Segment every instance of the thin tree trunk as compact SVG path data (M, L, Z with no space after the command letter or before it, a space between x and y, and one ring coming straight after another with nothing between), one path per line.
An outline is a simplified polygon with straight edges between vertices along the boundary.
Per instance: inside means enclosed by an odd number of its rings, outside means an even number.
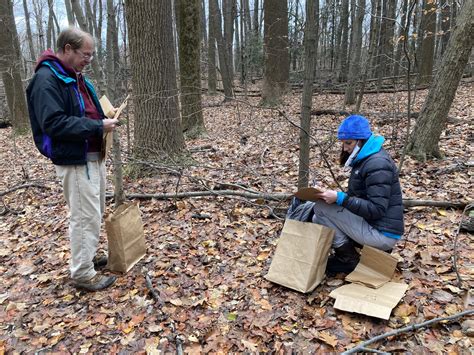
M407 24L409 25L409 21L407 17L408 7L408 0L403 0L402 13L401 21L397 37L397 43L394 61L394 77L399 77L401 56L403 49L403 43L408 40L404 35Z
M358 78L360 70L361 53L362 41L362 27L364 15L365 7L365 0L358 0L357 13L354 25L354 50L351 59L349 71L349 76L348 83L345 94L345 104L349 105L355 103L355 88L356 82Z
M234 28L233 26L235 14L235 0L222 0L222 9L224 24L224 45L226 49L226 54L230 78L232 79L234 75L233 64L233 42Z
M214 32L217 43L219 60L219 65L225 96L224 101L231 100L233 96L233 92L232 79L229 61L229 59L227 56L227 52L224 39L222 33L222 27L220 10L218 4L217 0L210 0L210 5L211 3L213 8L213 12L215 15L215 21L213 21L214 28Z
M72 9L71 0L64 0L68 22L69 26L74 26L75 24L75 18L74 13Z
M216 24L215 26L216 16L217 16L213 1L209 1L209 9L208 24L209 28L208 47L208 92L211 96L216 94L217 84L216 61L216 36L215 32Z
M46 48L52 48L53 26L53 0L49 0L47 1L48 5L48 14L47 31Z
M316 58L318 42L318 24L317 24L319 12L319 0L306 0L306 22L304 36L305 58L305 65L303 89L303 94L301 106L301 119L300 142L299 164L298 183L298 188L302 188L308 186L309 174L309 138L311 117L312 101L312 95Z
M341 25L340 23L341 32L340 55L339 53L340 63L340 69L339 82L346 82L347 78L348 66L348 58L347 54L348 44L348 16L349 0L342 0L341 8Z
M30 56L30 60L33 61L36 59L35 48L34 50L33 40L30 21L30 16L29 11L27 5L27 0L23 0L23 6L25 17L25 21L27 33L27 37L28 45Z
M42 53L46 48L45 38L46 38L44 31L43 20L43 5L41 1L37 0L32 0L34 10L36 27L38 35L38 42L39 52Z

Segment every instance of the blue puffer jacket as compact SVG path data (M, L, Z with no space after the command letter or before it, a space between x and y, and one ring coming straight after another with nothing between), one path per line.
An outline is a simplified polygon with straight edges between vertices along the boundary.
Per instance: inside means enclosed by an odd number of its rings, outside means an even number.
M103 123L99 120L86 119L84 103L79 91L76 78L66 72L59 62L52 59L50 54L50 60L39 61L36 72L27 89L27 97L30 120L35 144L41 153L52 160L55 165L85 165L88 146L88 138L94 135L102 139L103 129ZM103 117L103 113L92 85L86 79L86 85L95 105Z
M388 237L399 239L403 234L404 228L402 194L396 165L388 154L382 147L384 140L382 136L372 135L363 146L356 158L352 163L352 169L348 185L348 193L338 192L336 203L346 208L353 213L364 218L368 223Z

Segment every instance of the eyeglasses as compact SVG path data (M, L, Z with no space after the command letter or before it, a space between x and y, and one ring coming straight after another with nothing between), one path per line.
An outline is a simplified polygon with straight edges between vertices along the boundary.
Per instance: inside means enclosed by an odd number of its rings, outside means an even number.
M92 54L86 54L81 51L82 50L76 49L73 51L78 52L80 53L83 58L84 59L88 61L92 61L94 57L94 53Z

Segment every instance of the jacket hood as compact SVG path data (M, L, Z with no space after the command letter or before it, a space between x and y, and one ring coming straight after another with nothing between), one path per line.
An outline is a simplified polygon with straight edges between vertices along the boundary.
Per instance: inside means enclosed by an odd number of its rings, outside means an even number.
M385 140L383 136L379 135L372 134L364 145L361 149L359 153L351 165L352 166L357 162L362 160L380 151Z
M38 59L36 64L35 73L40 67L45 65L50 67L53 72L61 79L67 83L72 81L76 81L77 76L75 70L71 66L59 59L57 55L50 49L48 49L42 53Z

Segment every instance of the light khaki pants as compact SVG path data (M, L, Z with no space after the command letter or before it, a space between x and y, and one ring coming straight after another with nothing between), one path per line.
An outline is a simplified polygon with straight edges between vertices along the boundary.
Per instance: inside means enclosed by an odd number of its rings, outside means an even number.
M73 165L61 166L55 165L57 175L62 182L64 194L69 210L70 221L69 222L69 232L71 255L70 269L71 273L71 278L77 281L85 281L90 279L96 275L92 261L96 253L99 240L101 223L102 218L105 208L105 161L98 161L88 161L86 165Z

